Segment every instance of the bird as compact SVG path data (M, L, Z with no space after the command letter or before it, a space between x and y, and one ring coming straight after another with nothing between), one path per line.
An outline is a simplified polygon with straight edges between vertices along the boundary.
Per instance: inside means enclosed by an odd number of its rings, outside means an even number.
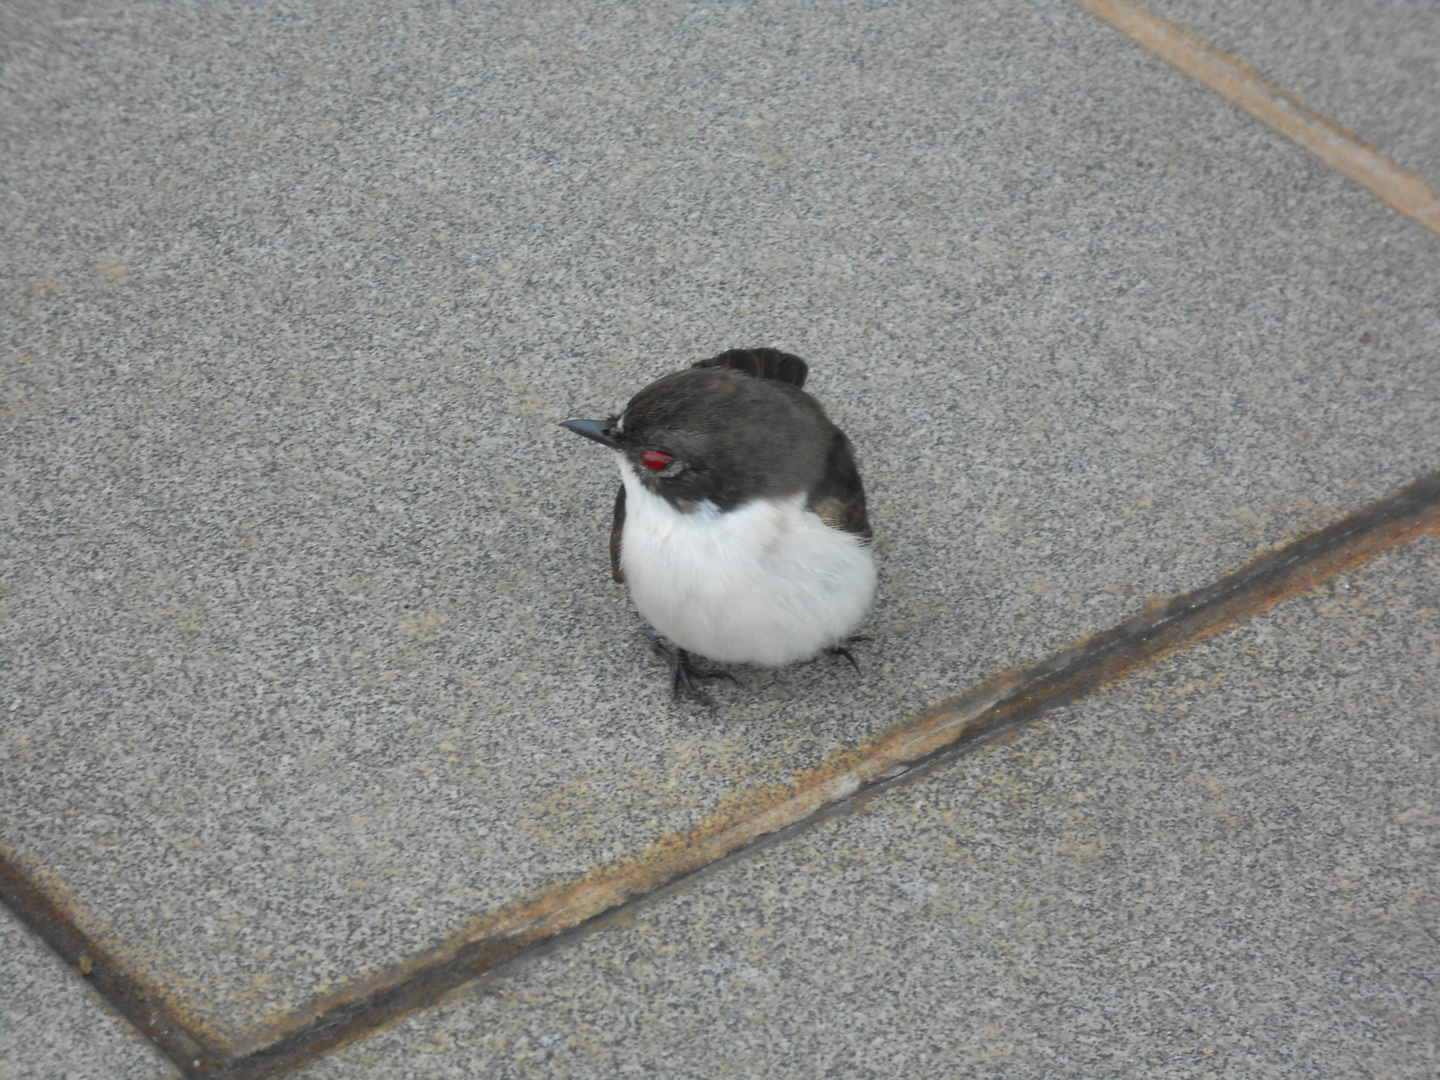
M685 695L715 707L696 680L734 677L725 671L698 667L695 656L719 663L780 667L827 653L843 655L860 672L848 644L869 639L854 633L873 605L878 580L864 490L850 441L803 388L809 369L802 358L773 348L736 348L661 377L636 393L617 417L563 420L560 425L613 451L621 475L610 535L611 572L615 582L626 583L640 616L659 633L641 630L670 668L673 698Z

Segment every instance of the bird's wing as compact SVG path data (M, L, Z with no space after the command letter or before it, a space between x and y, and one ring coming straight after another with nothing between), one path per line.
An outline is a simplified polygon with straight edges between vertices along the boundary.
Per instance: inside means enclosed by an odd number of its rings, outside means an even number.
M736 369L756 378L772 379L802 389L808 373L808 365L800 357L771 348L733 349L691 365L696 368L714 367Z
M626 508L626 492L623 483L619 488L614 505L610 543L610 554L612 566L612 579L618 583L624 583L626 579L621 566L621 547Z
M813 490L807 503L807 508L815 513L830 526L868 540L872 539L872 531L867 518L864 490L848 438L837 428L832 428L832 436L822 478Z

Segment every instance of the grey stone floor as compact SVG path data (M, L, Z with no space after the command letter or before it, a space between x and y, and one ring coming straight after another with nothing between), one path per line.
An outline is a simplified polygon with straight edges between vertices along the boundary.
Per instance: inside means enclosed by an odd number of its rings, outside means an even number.
M4 729L0 853L41 882L80 926L218 1044L241 1047L350 988L472 933L499 911L646 852L937 701L1110 626L1440 468L1440 242L1258 123L1068 3L523 6L17 3L1 6L6 253ZM1398 793L1432 781L1434 694L1403 680L1423 669L1425 616L1435 612L1433 544L1398 553L1353 578L1390 602L1414 646L1333 592L1140 675L1001 750L986 752L753 860L738 863L602 933L312 1066L344 1075L936 1075L983 1061L996 1075L1430 1075L1435 997L1392 962L1434 945L1406 903L1435 879L1387 861L1384 910L1357 927L1322 868L1368 865L1352 841L1405 845L1429 810L1331 804L1354 834L1306 832L1304 844L1274 852L1267 813L1320 814L1304 772L1333 767L1347 746L1289 745L1238 826L1215 809L1264 762L1245 693L1274 736L1319 721L1305 672L1366 635L1364 663L1332 707L1376 726L1374 700L1393 703L1393 731L1412 734L1410 759L1378 735L1362 749L1382 757ZM672 705L604 550L613 466L554 425L616 408L649 379L733 344L776 344L802 353L814 390L855 441L871 497L883 589L859 678L838 664L740 673L715 714ZM1435 6L1158 5L1434 184L1437 130L1425 42L1440 40ZM124 1043L8 1037L6 1067L19 1077L136 1075ZM28 1015L47 1032L108 1025L74 977L7 943L7 963L35 969ZM1074 777L1113 793L1102 839L1056 832ZM1302 882L1246 911L1245 867L1313 856ZM1317 898L1330 947L1280 951L1288 914ZM1157 831L1116 856L1132 783ZM1175 761L1183 732L1214 732L1202 775ZM1155 937L1215 890L1202 937ZM1147 997L1112 999L1122 971L1143 968ZM1125 908L1123 890L1156 883L1149 907ZM1013 830L1029 820L1037 846L1022 859ZM814 994L834 1005L823 1020L794 1002Z

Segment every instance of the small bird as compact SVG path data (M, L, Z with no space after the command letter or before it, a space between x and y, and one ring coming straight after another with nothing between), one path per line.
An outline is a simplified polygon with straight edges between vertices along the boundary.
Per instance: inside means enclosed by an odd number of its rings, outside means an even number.
M639 613L676 647L667 650L653 633L642 631L671 668L673 696L682 691L713 706L694 680L732 677L727 672L695 668L690 653L718 662L777 667L828 652L845 656L859 670L846 645L873 603L877 577L862 484L849 441L803 388L809 367L799 357L770 348L730 350L649 384L632 398L621 415L604 420L570 419L561 425L614 451L622 480L614 505L610 550L613 580L627 584Z

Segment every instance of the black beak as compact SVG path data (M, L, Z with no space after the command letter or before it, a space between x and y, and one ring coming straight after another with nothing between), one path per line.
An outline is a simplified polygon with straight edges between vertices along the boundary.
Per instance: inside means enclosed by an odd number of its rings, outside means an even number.
M572 419L561 422L561 426L612 449L618 449L618 442L610 435L612 421L603 420Z

